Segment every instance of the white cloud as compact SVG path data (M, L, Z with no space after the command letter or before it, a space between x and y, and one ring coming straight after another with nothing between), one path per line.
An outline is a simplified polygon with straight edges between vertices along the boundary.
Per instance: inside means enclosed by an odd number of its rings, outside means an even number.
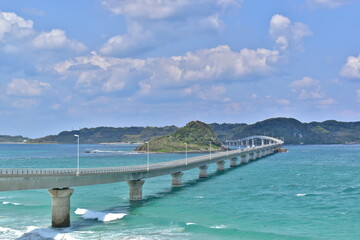
M287 99L277 99L276 102L281 105L290 105L290 101Z
M7 86L7 92L6 90L7 95L26 96L39 96L43 94L44 90L50 88L50 84L48 83L42 82L35 80L17 79L13 79Z
M330 98L326 98L328 99L323 99L318 101L318 107L324 109L328 108L337 103L334 99Z
M195 85L185 89L184 92L188 95L192 94L196 96L200 99L202 100L209 101L218 101L227 102L230 100L229 99L224 97L225 93L227 92L226 88L222 85L215 85L208 87L204 87L199 85Z
M0 10L0 41L4 41L4 38L22 38L31 35L33 32L33 21L29 20L25 20L25 19L19 16L14 13L8 12L1 12Z
M33 39L33 44L36 48L41 49L59 49L68 48L77 51L82 51L86 50L86 46L83 44L74 40L71 40L67 38L65 31L58 29L54 29L49 32L43 32L36 36L34 40Z
M356 92L357 101L360 102L360 90L359 88Z
M77 57L73 60L64 61L56 64L54 68L57 72L65 77L75 78L79 87L90 88L107 91L117 91L125 88L127 83L132 84L137 83L143 94L157 88L174 88L203 83L210 84L211 82L240 81L242 77L256 75L265 75L271 73L278 62L280 58L278 52L265 49L243 49L238 52L232 51L229 46L224 45L215 48L199 50L195 52L189 52L182 56L176 56L165 58L150 58L146 59L126 58L104 57L94 53L90 56ZM102 87L98 86L102 83Z
M317 86L321 83L317 80L313 79L309 77L305 77L299 80L295 80L297 81L292 82L290 86L293 88L303 88Z
M307 0L308 5L312 8L318 8L322 7L329 8L334 8L343 5L345 3L350 1L348 0Z
M26 20L14 13L10 12L0 12L0 45L5 53L16 53L36 49L48 49L52 50L57 49L68 49L79 52L86 50L86 46L82 43L71 39L68 39L64 30L57 29L53 29L49 32L45 32L37 33L33 27L34 24L32 20Z
M347 62L346 63L343 67L340 73L342 76L350 78L355 78L360 79L360 54L358 57L350 56L347 58Z
M157 20L187 18L189 16L207 16L215 10L213 9L223 9L230 6L239 6L242 2L242 0L199 0L195 1L189 0L164 0L160 1L146 0L124 0L120 1L116 0L104 0L103 5L115 14L120 14L125 16L129 19Z
M269 30L269 34L271 38L275 41L277 48L283 51L287 49L292 45L299 46L300 42L304 37L312 35L312 33L308 27L304 24L299 22L293 22L288 18L280 14L276 14L271 18Z
M321 88L320 81L313 79L309 77L305 77L303 78L295 81L290 84L290 89L291 87L292 91L298 93L298 99L321 99L325 96L324 95L321 90Z
M187 0L165 0L161 1L143 0L126 0L122 1L112 0L104 0L103 5L115 14L121 14L126 18L127 28L127 33L111 37L100 49L101 53L107 55L127 55L160 46L175 39L182 38L189 36L212 32L217 32L224 27L221 18L222 13L228 8L240 6L242 0L199 0L195 1Z
M319 103L322 105L331 105L336 103L336 101L335 100L331 98L327 98L327 99L320 100Z

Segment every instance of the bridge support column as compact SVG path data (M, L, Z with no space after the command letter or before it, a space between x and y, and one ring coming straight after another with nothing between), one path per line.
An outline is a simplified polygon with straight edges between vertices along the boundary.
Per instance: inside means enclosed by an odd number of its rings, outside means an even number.
M246 159L246 155L241 155L241 164L243 164L247 163Z
M224 171L224 168L225 162L226 161L222 160L216 163L217 165L217 171Z
M256 153L256 159L262 158L261 157L261 152L259 151L257 152Z
M254 154L255 156L254 152L251 153L249 153L249 160L251 161L255 160Z
M52 189L48 190L49 193L52 199L52 227L58 228L63 227L69 227L70 225L70 197L74 191L74 189L64 188L66 189Z
M199 167L199 171L200 169L199 174L199 178L207 178L207 172L208 166L206 165Z
M230 167L236 167L237 165L237 157L234 157L230 159Z
M177 173L173 173L171 174L172 178L172 186L181 186L182 184L182 177L184 173L182 172L175 172Z
M145 181L143 180L132 180L127 182L129 186L129 200L132 201L142 200L142 187Z

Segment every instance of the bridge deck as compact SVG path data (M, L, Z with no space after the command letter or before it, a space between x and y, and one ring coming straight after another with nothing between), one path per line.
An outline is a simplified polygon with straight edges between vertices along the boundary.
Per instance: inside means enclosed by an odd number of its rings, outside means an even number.
M175 173L206 165L246 154L253 154L263 150L274 149L281 146L283 142L279 142L271 144L242 149L239 149L223 152L212 153L210 159L211 154L184 159L155 163L148 165L147 164L130 166L118 167L81 168L77 175L77 168L49 169L0 169L0 191L7 191L33 189L68 188L67 187L110 183L115 182L137 180Z

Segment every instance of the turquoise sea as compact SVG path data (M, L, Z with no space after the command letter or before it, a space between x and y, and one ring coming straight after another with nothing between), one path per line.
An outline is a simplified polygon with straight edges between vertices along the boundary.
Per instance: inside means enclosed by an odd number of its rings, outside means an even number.
M242 239L249 240L360 240L360 145L326 145L304 146L287 146L289 152L276 154L246 165L230 169L227 161L225 172L216 173L214 164L209 167L210 176L206 179L198 179L198 169L186 171L183 177L184 187L171 188L171 176L147 179L143 187L144 200L136 203L129 203L127 182L102 185L76 187L71 199L71 227L63 229L51 229L51 199L46 190L33 190L6 192L0 192L0 239L141 239L161 240L165 239L214 240ZM45 168L76 167L77 145L40 145L0 144L0 168ZM146 163L146 154L137 154L131 151L136 147L132 145L81 145L80 167L89 167L130 165ZM149 156L151 162L172 160L184 158L184 154L153 154ZM86 149L99 150L92 154L85 153Z

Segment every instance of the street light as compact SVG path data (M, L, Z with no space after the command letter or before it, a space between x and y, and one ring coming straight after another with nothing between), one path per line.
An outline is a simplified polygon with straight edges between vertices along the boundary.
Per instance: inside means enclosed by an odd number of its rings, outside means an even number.
M185 141L186 153L186 166L188 164L188 160L187 151L187 143Z
M228 154L229 150L229 142L230 141L226 140L227 146L227 157L229 153Z
M145 142L147 145L147 171L149 171L149 142Z
M79 175L80 171L79 170L80 166L79 157L79 135L76 134L73 136L77 137L77 173L75 174Z
M209 152L210 150L210 155L209 156L211 161L211 141L209 141L210 147Z

